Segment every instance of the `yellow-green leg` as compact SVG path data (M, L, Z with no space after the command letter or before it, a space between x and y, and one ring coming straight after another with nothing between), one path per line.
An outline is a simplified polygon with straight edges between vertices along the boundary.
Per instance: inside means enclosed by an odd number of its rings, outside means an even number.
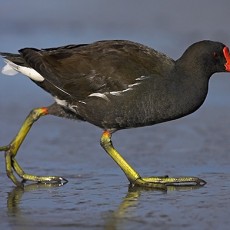
M167 188L167 185L186 185L184 184L193 185L191 184L199 185L203 185L207 183L203 180L196 177L177 177L179 178L165 176L161 177L141 177L127 162L118 152L113 146L111 139L111 132L107 131L104 131L101 137L101 144L102 146L105 150L120 167L123 171L132 185L136 186L147 187L165 189Z
M18 163L16 159L15 158L20 147L25 138L33 124L33 123L37 121L40 117L48 114L48 110L45 106L44 108L39 108L32 110L25 120L18 133L9 145L1 147L0 146L0 151L5 151L5 155L6 169L7 175L13 182L16 186L23 187L23 183L18 181L17 177L14 175L14 171L20 178L22 178L23 182L28 180L33 181L45 183L58 183L67 182L67 180L61 177L55 176L37 176L25 173Z

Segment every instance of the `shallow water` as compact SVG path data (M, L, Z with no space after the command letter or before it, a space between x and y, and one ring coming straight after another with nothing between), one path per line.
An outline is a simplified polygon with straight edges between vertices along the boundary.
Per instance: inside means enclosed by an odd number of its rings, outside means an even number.
M168 191L137 189L129 189L128 181L114 162L108 157L99 144L101 130L89 124L52 117L44 117L35 124L16 157L26 172L41 175L59 175L68 179L69 183L60 187L52 185L26 185L24 190L16 188L6 176L3 153L0 162L0 229L154 229L228 229L230 224L229 215L230 198L229 191L230 134L229 130L230 120L230 83L228 74L217 74L211 79L209 96L199 111L182 119L151 127L127 130L115 133L113 137L114 145L131 164L143 175L197 176L209 182L203 187L169 187ZM178 57L188 45L197 40L208 39L223 41L230 46L230 36L226 26L230 18L228 11L230 3L226 0L215 2L194 0L192 4L179 1L145 1L145 5L140 5L138 1L107 1L103 0L85 1L69 1L65 4L61 1L39 1L35 2L11 0L7 1L2 0L0 10L0 50L14 52L18 49L26 46L45 47L76 43L83 43L101 39L116 38L134 40L149 45L174 57ZM7 77L0 74L0 145L8 144L16 133L25 117L32 108L52 104L52 98L23 76ZM0 66L4 66L1 60Z

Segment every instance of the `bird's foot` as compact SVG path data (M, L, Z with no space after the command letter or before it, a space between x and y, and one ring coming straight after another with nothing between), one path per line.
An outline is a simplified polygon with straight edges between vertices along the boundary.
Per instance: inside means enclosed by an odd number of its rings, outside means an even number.
M25 173L15 158L15 156L12 152L12 150L14 147L15 146L11 144L7 146L0 147L0 151L5 151L5 152L6 172L8 177L9 177L16 186L19 187L23 188L26 181L31 181L39 183L52 184L57 184L61 186L67 183L69 181L64 178L59 176L38 176ZM19 181L19 179L17 177L21 178L23 180Z
M17 187L23 187L24 182L28 181L32 181L40 183L44 183L48 184L53 183L60 185L67 183L67 180L61 177L57 176L37 176L29 174L26 174L18 163L16 159L17 152L29 131L32 126L39 118L48 114L48 108L44 107L40 107L42 108L33 109L27 117L21 127L19 131L15 137L11 142L9 145L4 146L0 147L0 151L6 152L5 153L6 171L7 175L13 182ZM18 180L17 176L21 178L22 182Z
M25 173L22 169L18 163L15 159L11 159L10 161L7 162L7 159L6 162L6 167L7 175L13 182L16 186L20 187L24 187L24 183L28 181L31 181L39 183L50 184L56 184L60 186L61 186L67 183L68 181L68 180L62 177L58 176L38 176L30 174ZM21 182L20 182L14 174L14 171L16 175L22 179ZM10 162L11 160L11 164L8 163Z
M61 186L67 183L68 181L68 180L62 177L56 176L37 176L29 174L25 174L21 176L22 178L21 184L23 184L27 182L28 181L33 181L38 183L49 184L57 184Z
M166 191L167 187L168 186L186 186L184 185L193 186L203 186L207 183L205 181L197 177L173 177L164 176L160 177L154 177L138 178L130 183L134 186L146 187L148 188L165 189Z

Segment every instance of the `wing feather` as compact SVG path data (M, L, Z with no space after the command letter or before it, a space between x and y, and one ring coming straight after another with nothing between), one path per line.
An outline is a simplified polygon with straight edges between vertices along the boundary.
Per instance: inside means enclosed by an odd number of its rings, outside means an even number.
M161 67L161 63L159 63L159 57L164 55L152 49L134 42L122 41L101 41L90 44L62 46L58 48L42 49L26 48L19 51L26 64L37 71L50 84L57 90L54 95L59 91L78 100L83 100L90 95L97 93L102 93L120 91L126 90L130 85L134 84L143 76L155 76L164 71ZM42 87L49 92L52 93L52 89L48 89L44 83ZM173 61L167 57L164 56L169 61Z

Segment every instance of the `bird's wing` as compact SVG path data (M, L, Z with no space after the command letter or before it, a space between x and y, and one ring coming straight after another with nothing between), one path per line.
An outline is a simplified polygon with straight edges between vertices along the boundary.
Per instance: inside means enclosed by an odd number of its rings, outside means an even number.
M34 69L51 84L57 89L81 101L91 94L96 93L102 93L126 90L128 86L134 84L142 78L146 76L160 75L162 71L159 61L158 55L163 55L145 46L136 43L124 41L102 41L86 45L71 45L57 48L45 49L41 50L30 48L26 48L19 51L25 61L30 67ZM50 92L50 88L49 90L43 85L44 89Z

